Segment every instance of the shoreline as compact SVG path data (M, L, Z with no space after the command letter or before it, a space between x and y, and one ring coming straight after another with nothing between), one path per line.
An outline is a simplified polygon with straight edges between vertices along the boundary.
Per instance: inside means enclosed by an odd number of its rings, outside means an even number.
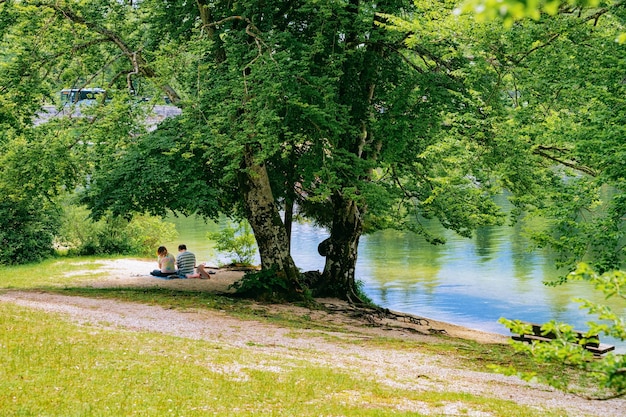
M86 285L93 288L125 288L162 288L178 290L203 291L224 295L235 292L228 287L244 275L244 271L229 269L220 269L214 266L206 267L216 272L207 279L175 279L169 280L151 276L148 272L154 269L155 262L135 259L97 260L104 266L88 273L80 271L86 275L98 275L98 278L90 278L85 281ZM455 338L474 340L481 343L507 344L510 337L505 335L472 328L411 313L388 310L399 317L406 317L407 321L400 323L396 320L382 319L378 324L382 328L397 327L427 333L436 331ZM338 299L318 298L318 302L331 310L338 309L345 311L351 308L349 304ZM409 318L413 318L418 322L429 323L418 325L409 322ZM284 306L272 304L267 307L278 309ZM102 273L107 273L108 277L102 277Z

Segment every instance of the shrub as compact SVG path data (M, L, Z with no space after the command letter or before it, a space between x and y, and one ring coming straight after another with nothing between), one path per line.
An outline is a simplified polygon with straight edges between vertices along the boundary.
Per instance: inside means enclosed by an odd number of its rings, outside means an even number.
M56 239L57 247L65 249L70 253L76 255L121 254L146 256L153 254L159 242L175 240L176 236L175 226L154 216L138 215L129 220L109 214L97 221L91 220L89 210L83 206L68 205L65 208L61 230Z
M229 288L234 288L238 294L256 299L267 301L277 301L283 299L288 293L289 288L284 278L280 277L274 269L268 269L255 272L249 272L244 275L242 279L232 284Z
M172 241L176 239L178 234L173 223L166 222L158 217L146 215L134 216L127 226L128 232L128 237L131 242L131 246L133 253L140 255L151 256L155 253L156 248L164 241Z
M233 263L245 265L251 265L254 260L254 256L256 253L256 242L250 226L246 220L238 223L236 227L229 224L218 232L208 233L208 237L216 242L215 248L219 251L227 254L232 257L230 261Z
M596 385L606 390L602 397L626 396L626 355L609 353L601 358L595 358L580 345L586 341L581 340L576 343L576 338L572 337L572 326L562 323L547 323L541 327L546 330L553 330L561 336L553 341L530 345L520 342L513 343L516 350L529 353L537 363L564 363L573 368L580 370L594 380ZM568 275L565 282L575 280L584 280L590 282L596 291L603 293L606 299L613 297L626 302L626 294L624 290L626 286L626 271L612 271L601 274L597 273L586 264L580 263L576 270ZM626 324L623 317L613 311L610 307L581 298L574 299L591 315L597 316L600 321L588 321L589 328L588 335L608 335L620 340L626 340ZM560 389L575 388L575 383L571 379L573 374L563 373L544 381ZM504 319L499 320L514 333L522 331L518 322ZM520 374L529 379L537 376L533 374Z
M54 236L60 224L60 214L53 206L37 201L17 201L5 200L0 203L0 243L1 247L0 254L0 263L10 265L41 261L53 254L53 242Z

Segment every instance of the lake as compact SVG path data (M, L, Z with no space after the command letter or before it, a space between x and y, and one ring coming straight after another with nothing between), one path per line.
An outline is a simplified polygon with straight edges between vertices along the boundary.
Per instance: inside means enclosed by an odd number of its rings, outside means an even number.
M578 329L585 329L585 323L591 318L573 301L573 297L583 297L604 303L603 297L595 293L587 283L575 282L555 287L545 286L544 282L559 276L547 251L529 251L530 243L524 234L521 225L480 228L472 239L462 238L451 232L441 230L447 241L446 245L433 246L415 234L392 231L385 231L363 236L360 242L356 274L358 280L362 281L364 292L377 304L387 308L494 333L509 334L508 330L496 321L501 317L541 323L551 320L564 321L572 324ZM229 262L223 255L216 253L206 234L210 231L218 231L221 225L194 217L186 218L167 218L176 225L180 240L165 244L173 251L179 243L185 243L199 260L214 264ZM317 252L317 244L329 236L325 230L306 223L293 225L292 249L295 262L301 270L323 270L324 260ZM603 337L601 342L617 345L619 353L626 353L626 342ZM626 302L615 300L609 304L622 315L626 315Z

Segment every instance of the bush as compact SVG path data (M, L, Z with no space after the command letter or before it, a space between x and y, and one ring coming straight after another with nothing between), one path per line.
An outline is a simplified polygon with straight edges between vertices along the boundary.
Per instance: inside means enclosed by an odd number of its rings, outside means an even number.
M127 225L127 234L131 244L131 251L135 254L146 256L153 256L157 247L166 241L173 241L179 236L173 223L166 222L158 217L146 215L140 215L133 218Z
M208 237L216 242L215 248L219 251L227 253L231 258L232 263L244 265L251 265L254 260L254 256L256 253L256 242L250 226L246 221L241 221L235 228L230 224L218 232L209 233Z
M175 225L163 221L159 218L153 216L139 215L130 220L108 214L98 221L94 221L89 217L90 213L88 209L82 206L69 205L65 207L62 226L59 234L56 239L56 244L58 248L67 250L70 254L79 255L121 254L147 256L153 254L159 242L175 240L176 236Z
M268 301L274 301L282 298L288 291L288 287L285 279L280 277L273 268L256 272L247 272L242 279L232 284L229 288L234 288L238 294L256 299Z
M54 236L60 224L60 214L50 205L37 201L15 201L5 200L0 203L0 244L2 248L0 252L0 263L8 265L42 261L53 254L53 242Z
M516 350L530 354L537 363L564 363L573 368L594 379L594 384L606 391L598 397L606 398L626 395L626 355L609 353L601 358L594 358L592 354L583 348L584 339L577 341L572 335L572 326L562 323L548 323L541 326L545 331L553 330L561 336L553 341L534 344L530 345L520 342L513 343ZM612 271L601 274L597 273L586 264L580 263L576 270L568 275L565 281L584 280L590 282L596 291L602 292L606 299L613 297L626 302L626 271ZM575 298L591 316L595 316L601 321L588 321L588 335L608 335L620 340L626 340L626 323L623 317L613 311L610 307L581 298ZM577 384L572 379L573 374L563 373L544 381L560 389L575 389ZM523 331L518 321L503 319L499 320L514 333ZM533 374L519 374L529 380L537 376Z

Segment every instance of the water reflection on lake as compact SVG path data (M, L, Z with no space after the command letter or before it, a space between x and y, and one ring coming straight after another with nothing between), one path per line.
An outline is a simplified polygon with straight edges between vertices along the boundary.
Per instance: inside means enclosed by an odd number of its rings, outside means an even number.
M593 293L586 283L572 283L556 287L544 286L543 281L555 279L558 275L549 256L543 251L528 252L529 243L519 226L510 226L481 228L472 239L461 238L450 232L443 231L448 243L435 247L414 234L394 231L384 231L365 236L361 240L356 275L363 283L365 292L375 303L393 310L410 313L490 332L508 334L508 330L496 322L501 316L535 322L554 320L569 322L581 330L590 318L571 298L584 297L603 303L603 297ZM328 236L327 232L309 224L294 224L292 246L294 260L301 270L323 270L324 260L317 252L317 245ZM194 218L167 219L176 223L181 239L199 258L213 263L227 260L217 258L210 242L206 237L207 232L219 230L219 225ZM617 345L622 353L626 352L626 343L604 337L601 341ZM625 303L615 301L610 305L622 315L626 314Z

